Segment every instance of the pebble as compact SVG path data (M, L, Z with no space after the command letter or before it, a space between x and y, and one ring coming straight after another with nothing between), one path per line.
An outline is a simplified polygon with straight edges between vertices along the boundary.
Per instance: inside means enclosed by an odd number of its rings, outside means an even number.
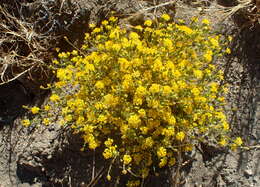
M253 173L252 169L246 169L244 172L245 176L252 176L253 174Z

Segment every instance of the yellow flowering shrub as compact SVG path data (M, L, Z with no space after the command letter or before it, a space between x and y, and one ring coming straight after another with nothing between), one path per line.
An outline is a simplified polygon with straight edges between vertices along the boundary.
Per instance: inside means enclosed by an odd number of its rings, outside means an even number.
M152 166L163 167L167 165L171 166L175 164L177 154L192 150L197 143L210 141L216 145L224 146L229 142L228 133L229 128L223 108L225 104L224 93L227 88L219 83L223 78L223 72L216 67L214 59L225 51L222 46L222 37L214 34L210 31L209 21L205 20L200 24L193 21L189 27L183 23L171 23L169 15L163 15L159 22L148 20L142 25L137 26L131 30L124 29L117 25L117 18L113 17L107 21L103 21L100 27L91 26L93 32L85 34L85 44L77 51L59 53L59 60L55 60L54 64L57 68L57 74L58 82L54 83L53 94L50 98L51 103L54 103L56 108L60 108L60 114L63 118L63 124L72 128L75 133L81 134L85 145L90 149L102 148L104 159L113 159L118 161L122 166L123 175L129 172L143 178L147 177ZM243 142L238 139L233 147ZM49 119L44 119L44 124L49 124ZM51 107L47 105L44 110L49 111ZM34 114L39 110L33 109Z

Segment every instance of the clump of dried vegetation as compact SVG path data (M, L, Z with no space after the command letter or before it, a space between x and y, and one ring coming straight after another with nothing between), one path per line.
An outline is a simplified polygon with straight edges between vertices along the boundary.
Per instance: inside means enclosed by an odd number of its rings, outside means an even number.
M1 19L0 28L0 85L8 83L14 80L27 81L35 83L40 85L51 80L51 72L48 68L49 63L56 54L55 48L62 48L65 44L63 37L65 35L69 36L73 31L73 27L80 18L89 15L85 12L79 12L79 7L74 3L69 0L62 1L42 0L21 1L19 0L10 1L6 0L1 0L0 7L0 21Z
M218 8L220 14L224 19L232 16L240 28L244 28L246 27L255 25L260 23L260 0L233 0L231 1L219 0L223 6L220 6L219 9Z

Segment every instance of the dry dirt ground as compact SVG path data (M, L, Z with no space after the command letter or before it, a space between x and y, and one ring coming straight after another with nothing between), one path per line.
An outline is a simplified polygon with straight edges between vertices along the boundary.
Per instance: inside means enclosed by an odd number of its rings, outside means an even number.
M187 162L181 169L179 186L188 187L206 187L210 186L229 187L256 187L260 186L260 81L260 25L248 26L242 29L238 27L240 23L233 21L241 19L234 17L223 20L221 14L215 10L219 5L232 6L231 1L205 1L198 3L194 1L180 1L180 6L166 5L154 8L130 19L124 19L139 11L153 6L156 1L122 0L81 0L79 1L70 1L73 3L77 2L78 9L81 14L76 14L65 19L72 19L70 27L63 28L70 31L69 37L76 45L80 45L80 38L87 29L87 22L99 22L108 16L110 11L115 11L122 20L130 24L140 22L147 17L152 17L163 12L167 12L176 18L187 19L196 15L209 18L213 24L216 31L225 34L231 34L235 37L231 47L233 52L230 56L225 57L221 62L225 71L225 81L230 84L231 88L227 98L229 102L227 109L234 135L241 135L245 141L245 145L249 146L248 150L241 149L236 152L232 152L228 150L219 150L213 147L202 145L192 152L184 156ZM94 186L98 187L105 186L124 186L124 178L120 180L116 178L109 184L103 176L107 163L95 153L80 153L81 142L78 137L69 136L67 132L54 124L46 127L39 124L28 129L21 126L20 118L25 114L21 106L44 102L38 98L44 98L49 93L44 93L39 97L34 90L30 90L27 84L21 79L0 87L0 187L18 186L20 187L35 186ZM150 176L145 182L144 186L155 187L170 187L175 168L160 171L160 176ZM67 49L68 45L61 41L61 48ZM47 5L53 0L42 0ZM158 1L159 4L170 1ZM69 5L65 3L64 7Z

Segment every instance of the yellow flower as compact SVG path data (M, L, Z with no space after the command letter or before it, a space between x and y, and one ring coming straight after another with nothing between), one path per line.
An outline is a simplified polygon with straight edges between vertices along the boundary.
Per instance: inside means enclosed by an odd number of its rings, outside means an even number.
M231 52L230 48L226 48L225 52L228 54L231 54Z
M152 25L152 21L150 20L146 20L144 23L144 25L150 27Z
M229 124L225 121L224 123L223 121L222 127L223 125L223 129L227 131L228 129L229 131Z
M111 177L108 173L107 177L106 177L109 182L111 179Z
M163 14L161 17L163 20L168 21L170 20L170 16L167 14Z
M167 155L167 151L164 147L160 147L157 151L157 156L160 158L165 157Z
M22 120L22 124L26 127L30 126L31 123L30 120L26 119L24 120Z
M131 32L129 35L129 39L134 40L135 40L139 39L139 35L135 32Z
M104 20L104 22L103 20L101 24L104 25L108 25L109 24L107 20Z
M107 117L106 116L101 114L100 116L99 114L98 121L98 122L102 123L106 123L107 121Z
M173 136L175 133L175 131L173 127L168 127L170 128L165 129L162 131L162 135L164 135L168 137Z
M48 118L44 118L43 120L43 124L48 125L49 125L50 121Z
M167 163L167 158L165 157L163 158L161 158L160 161L159 166L160 168L164 167Z
M95 87L99 89L103 89L104 87L104 83L101 81L97 81L95 85Z
M194 98L194 101L204 103L208 100L204 97L203 97L198 96Z
M165 47L170 48L172 48L173 45L172 40L167 38L168 39L164 39L163 42L165 46Z
M146 127L140 127L140 132L141 130L142 134L147 134L149 129Z
M133 100L133 104L136 105L142 105L143 101L144 100L140 97L136 96L134 96Z
M144 109L140 109L139 111L138 109L138 113L141 117L145 117L146 115L146 111Z
M108 94L104 96L104 104L107 108L116 106L118 103L118 98L116 97L111 94Z
M176 160L173 156L172 158L170 158L169 162L169 166L173 166L176 162Z
M60 97L56 94L52 94L52 97L51 95L50 99L52 102L56 102L60 100Z
M171 95L169 94L173 91L172 90L170 86L163 86L163 94L166 96Z
M105 107L103 103L99 102L98 102L94 105L97 110L100 110L104 108Z
M243 143L242 139L239 137L237 137L234 141L234 142L237 146L241 146Z
M180 141L183 141L185 137L185 133L181 131L182 132L178 132L176 135L176 139Z
M196 23L197 21L198 23L198 17L193 17L192 16L191 21Z
M144 148L149 148L153 146L154 145L154 141L153 141L152 137L149 137L145 139L143 145Z
M72 121L73 118L72 115L66 115L65 117L65 121L68 122Z
M221 102L224 102L225 101L225 97L218 97L217 100Z
M59 62L60 61L56 60L51 61L55 64L59 64Z
M191 91L191 92L194 96L198 96L200 94L200 90L197 88L193 88Z
M184 146L184 151L189 152L190 150L191 152L193 148L192 145L188 145Z
M226 146L227 145L227 141L223 138L219 141L219 145L222 146Z
M89 26L91 28L93 28L97 26L93 23L90 23Z
M97 33L101 32L101 29L100 28L96 28L91 32L93 33Z
M105 149L103 153L103 155L105 159L109 159L113 157L114 156L116 152L116 148L113 146L110 147Z
M143 29L143 27L139 25L134 27L136 28L135 29L142 31Z
M113 143L113 139L109 138L103 143L107 146L105 147L110 147Z
M45 111L48 111L52 108L48 105L45 105L44 108Z
M112 22L116 22L117 20L117 18L113 16L109 18L109 21Z
M160 90L160 85L156 84L152 84L150 88L149 87L149 92L153 93L151 94L158 93Z
M128 119L128 122L131 126L136 127L141 123L141 121L139 117L140 116L133 114L135 115L131 115Z
M155 109L160 107L160 101L156 100L157 99L152 99L149 103L148 101L148 106L152 108L156 108Z
M74 50L70 53L75 56L78 55L78 51L76 50Z
M203 19L202 22L203 24L208 25L210 24L210 21L207 19Z
M63 52L61 53L60 54L59 52L58 57L62 59L63 58L67 58L69 55L67 53Z
M181 31L185 32L186 34L191 35L193 32L194 31L190 28L186 26L182 25L181 26L179 25L175 26Z
M131 63L125 58L118 58L118 62L120 65L120 71L126 71L131 65Z
M39 113L40 109L41 108L36 107L32 107L31 110L32 114L36 114Z
M123 162L126 166L127 165L132 161L132 159L130 155L124 155L123 158Z
M114 44L111 46L112 50L113 50L117 52L121 49L121 45L119 44Z
M137 90L136 88L136 95L141 96L145 96L147 91L145 87L141 86L138 86Z
M216 93L218 90L218 84L215 82L214 82L210 84L210 91Z
M161 60L157 59L154 61L153 67L153 71L159 71L163 70L163 66Z
M85 120L86 119L82 116L79 116L76 122L76 125L82 125L82 124Z
M173 73L177 80L180 76L181 76L181 75L180 71L176 70L173 70Z
M203 56L207 62L211 62L212 60L212 55L209 53L205 53Z
M90 38L90 34L89 33L85 33L85 38L83 39L88 40Z
M167 120L170 125L175 125L176 124L176 120L174 116L170 116Z
M120 128L121 134L126 134L126 133L128 130L129 129L128 125L124 124L123 125L122 124Z
M212 45L217 48L218 46L219 48L219 43L217 39L215 38L211 38L209 39Z
M193 73L196 78L201 79L203 76L203 74L201 70L194 70Z
M126 175L127 174L127 170L123 169L125 170L122 170L122 174Z

